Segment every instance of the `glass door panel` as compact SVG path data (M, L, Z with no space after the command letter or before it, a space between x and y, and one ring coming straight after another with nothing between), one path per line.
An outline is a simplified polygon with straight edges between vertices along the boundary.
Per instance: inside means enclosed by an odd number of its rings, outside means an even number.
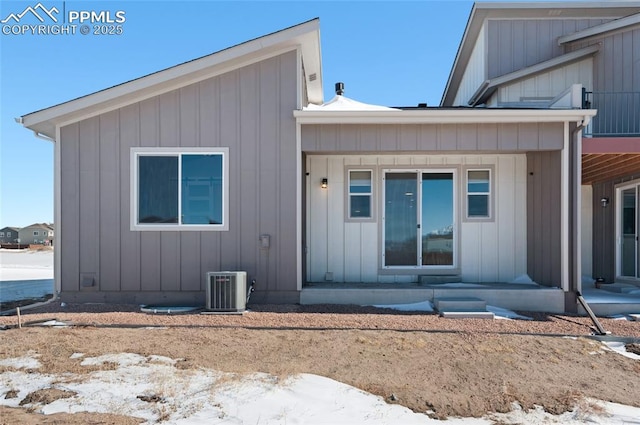
M622 245L621 250L621 272L622 276L637 277L637 271L636 262L637 258L636 249L637 225L637 207L638 203L636 187L622 190L622 208L620 220L621 220Z
M421 234L422 256L421 264L427 266L452 266L454 262L454 194L453 173L422 173L422 207Z
M385 243L384 250L384 266L416 266L418 257L417 232L417 200L418 196L417 185L417 172L391 172L385 174L385 204L384 211L385 215L384 226Z

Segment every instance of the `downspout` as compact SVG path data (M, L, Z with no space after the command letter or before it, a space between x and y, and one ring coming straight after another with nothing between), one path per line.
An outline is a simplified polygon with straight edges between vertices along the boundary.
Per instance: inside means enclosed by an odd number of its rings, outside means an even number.
M581 205L582 203L580 187L582 179L582 166L581 162L582 146L582 137L581 133L584 128L588 126L591 120L590 116L585 115L582 120L577 122L577 127L570 132L570 146L571 158L570 189L571 207L569 213L570 249L569 285L565 294L565 311L572 313L578 313L578 295L582 290L581 243Z
M34 130L32 130L34 136L39 139L54 143L54 222L56 225L56 233L60 234L60 217L58 210L60 206L59 199L57 199L57 186L59 183L59 144L56 140ZM61 274L60 265L60 258L58 246L60 238L58 236L54 244L54 284L53 297L46 301L19 307L21 311L35 308L49 304L58 300L60 291L60 278ZM16 314L18 307L1 312L0 315L9 315ZM19 117L14 120L24 126L23 118ZM59 127L56 127L56 135L59 140Z

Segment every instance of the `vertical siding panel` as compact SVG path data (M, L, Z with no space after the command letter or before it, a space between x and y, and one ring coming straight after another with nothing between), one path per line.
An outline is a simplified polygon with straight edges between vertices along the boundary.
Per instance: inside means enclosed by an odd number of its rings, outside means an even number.
M498 137L497 124L477 124L478 134L477 139L478 137L477 150L496 150L498 147Z
M296 196L296 182L300 177L296 170L296 122L291 112L297 108L297 56L295 52L289 52L278 57L279 73L279 96L278 100L279 112L279 149L280 159L278 179L280 185L278 211L278 233L282 240L278 246L277 273L276 288L280 290L296 291L297 287L297 278L296 274L297 266L297 250L296 211L299 206Z
M516 150L519 148L518 143L518 124L498 124L497 132L498 148L500 150Z
M258 144L261 140L258 129L260 124L260 105L256 98L258 91L258 80L259 66L255 65L239 71L240 91L240 113L244 123L240 129L239 146L240 163L239 186L240 210L236 212L242 224L238 230L239 248L239 259L242 269L247 271L249 275L255 276L257 271L258 257L258 215L260 210L257 206L259 197L257 190L259 182L258 173L259 168L258 161Z
M61 223L56 236L61 241L56 248L61 256L61 290L71 292L80 290L79 278L80 272L80 247L79 243L80 237L79 219L80 209L80 192L79 188L80 182L79 155L79 128L78 123L61 128L61 147L60 145L61 156L60 160L61 186L61 199L65 201L61 203Z
M418 150L433 151L437 150L438 142L438 126L432 124L430 125L420 125L418 133Z
M379 138L380 141L378 149L385 152L398 150L398 134L396 130L396 126L386 126L378 126Z
M140 267L141 289L144 291L158 291L161 289L160 282L160 232L146 232L140 232ZM159 146L159 102L157 97L146 101L140 102L140 146L149 147Z
M414 125L406 125L400 126L399 137L399 145L400 149L408 151L414 151L418 150L418 126Z
M200 289L204 276L201 272L200 237L201 232L176 232L178 236L178 247L180 251L179 275L180 290L185 291L196 291ZM190 85L179 90L179 129L180 146L185 147L197 147L200 143L200 136L198 123L199 117L198 111L199 101L199 85Z
M527 231L528 239L528 272L530 277L538 283L547 286L559 286L561 274L560 253L560 243L561 239L560 230L560 185L556 182L560 181L560 151L528 153L528 171L534 175L529 175L527 192L528 192L527 210L529 214L527 218L528 227Z
M311 282L320 282L324 281L324 274L327 270L328 248L329 239L328 224L328 190L324 190L320 188L320 180L327 175L328 168L326 157L310 157L309 175L309 190L308 195L310 200L309 217L308 222L310 226L309 257L309 271Z
M271 60L260 64L259 99L260 105L259 142L256 148L261 159L259 167L259 181L258 202L259 208L258 231L262 234L268 234L272 237L270 250L260 251L259 273L259 285L272 290L277 284L275 278L277 271L275 265L277 248L282 242L277 232L278 212L277 192L279 189L277 167L277 156L279 152L279 130L277 123L279 118L279 110L274 103L279 101L278 86L279 80L275 62Z
M180 289L180 236L179 232L161 232L160 239L160 255L161 259L160 268L161 274L160 279L161 289L164 291L175 291ZM159 96L159 144L163 147L172 147L179 146L180 126L179 91L172 91L172 92Z
M375 282L378 269L378 260L380 253L378 234L378 222L374 223L364 223L360 225L360 236L361 234L360 244L362 248L361 256L360 275L361 282ZM379 198L374 199L374 208L376 208L379 202ZM377 191L377 197L381 196L381 189ZM380 219L380 214L375 214L379 221Z
M480 268L482 259L481 226L476 223L463 222L460 228L460 257L461 277L464 282L481 282L481 277ZM462 215L466 214L463 210Z
M518 134L517 137L517 146L518 150L524 151L529 150L535 150L539 149L540 145L539 138L540 137L539 130L539 124L533 123L521 123L516 125Z
M130 153L131 147L140 146L140 114L139 103L121 109L119 113L120 147L119 151L120 177L120 266L120 289L126 291L141 291L141 280L140 271L141 267L140 254L140 232L130 230L131 219L130 214L130 187L131 183L130 168Z
M199 84L199 117L198 121L200 146L217 147L223 146L220 139L220 99L219 78L207 80ZM221 243L220 238L221 232L200 232L200 274L201 290L206 290L204 277L208 271L221 271L220 260ZM229 221L234 219L230 216Z
M327 173L329 184L327 189L319 189L327 192L328 198L327 213L328 253L327 251L328 261L327 271L333 272L334 281L343 281L346 272L345 259L345 249L347 249L347 243L345 240L345 225L344 214L345 208L344 204L345 188L343 159L339 156L331 156L328 160L328 171ZM356 267L359 265L359 257L356 262ZM357 237L356 243L360 240Z
M449 124L442 124L438 125L439 129L438 134L439 137L438 142L438 150L455 150L457 141L457 126Z
M458 126L457 141L457 146L459 150L464 150L473 151L478 150L478 125L471 124L464 125Z
M527 240L528 236L527 231L527 223L530 212L527 207L527 159L525 155L519 155L516 159L516 164L515 179L516 183L514 195L514 200L515 206L513 210L514 215L513 219L516 224L514 238L515 271L516 277L527 273Z
M495 214L495 219L498 235L498 245L500 248L498 272L498 281L508 281L516 277L515 272L515 264L516 260L514 247L516 246L516 224L514 211L517 211L519 216L525 213L526 205L517 205L516 200L517 189L516 186L516 174L515 157L498 156L495 171L497 182L496 186L497 192L494 204L496 209Z
M120 276L120 258L119 254L121 249L120 240L120 213L120 195L119 128L119 115L117 110L100 116L99 121L100 134L99 141L99 206L100 215L98 244L99 242L100 288L105 291L116 291L121 289Z
M362 246L362 224L358 223L345 223L344 228L344 282L362 282L362 257L364 246ZM336 277L334 274L334 280L339 281Z
M79 176L80 182L79 186L80 202L79 226L80 273L95 273L100 287L99 266L99 222L100 218L99 203L99 118L95 117L81 122L79 127L80 133L80 149L79 166L80 172Z
M360 125L359 128L359 140L360 144L359 146L360 150L365 151L376 151L378 148L377 144L378 142L379 126L375 125L368 126L366 125Z
M339 150L346 151L356 151L358 148L358 140L359 136L358 131L358 126L354 125L350 125L338 125L338 130Z
M239 227L242 225L238 219L239 205L239 172L241 168L239 142L239 127L240 129L238 71L219 76L220 100L220 143L224 146L229 146L229 232L220 232L221 245L219 252L221 270L238 270L239 266L237 260Z

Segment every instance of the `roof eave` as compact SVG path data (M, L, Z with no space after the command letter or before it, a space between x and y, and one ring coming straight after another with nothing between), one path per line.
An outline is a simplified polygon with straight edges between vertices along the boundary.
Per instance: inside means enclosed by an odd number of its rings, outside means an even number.
M463 109L410 110L382 111L294 111L294 116L298 124L457 124L490 123L531 123L554 122L579 122L587 120L596 115L597 110L569 109L540 110L524 109L494 109L490 108L478 109Z
M322 88L319 28L319 20L316 19L267 35L173 67L66 102L18 117L17 121L37 135L42 135L55 140L57 126L71 123L134 103L191 84L198 82L291 50L300 49L306 66L311 67L318 77L314 82L307 82L308 98L322 103Z

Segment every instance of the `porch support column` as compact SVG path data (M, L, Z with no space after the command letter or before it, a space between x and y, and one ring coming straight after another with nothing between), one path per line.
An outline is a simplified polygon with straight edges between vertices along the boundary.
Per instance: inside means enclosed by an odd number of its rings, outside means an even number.
M582 128L584 127L581 122L576 123L565 123L565 127L570 141L570 171L569 186L570 190L569 217L569 263L568 278L569 276L568 288L565 292L565 311L572 313L577 313L577 298L576 293L582 290L582 260L581 241L582 237L581 230L581 206L582 202L581 195L582 167Z
M569 291L570 268L570 214L570 198L571 194L570 187L570 163L570 141L569 124L566 120L564 123L563 148L561 152L561 287L565 293Z

